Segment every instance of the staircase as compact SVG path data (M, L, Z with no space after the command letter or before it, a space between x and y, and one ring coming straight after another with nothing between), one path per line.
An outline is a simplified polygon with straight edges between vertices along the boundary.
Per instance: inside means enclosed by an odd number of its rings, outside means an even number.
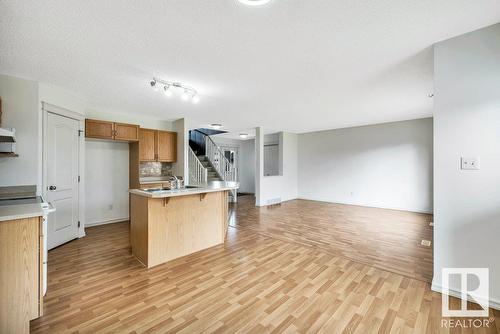
M217 171L214 167L210 161L207 156L203 155L196 156L200 162L207 171L207 180L208 182L215 181L223 181L223 180L219 175Z
M236 182L237 180L236 168L228 161L221 150L210 137L210 135L199 130L195 129L190 131L189 138L189 184L204 184L215 181ZM230 190L230 202L236 202L237 194L237 190Z

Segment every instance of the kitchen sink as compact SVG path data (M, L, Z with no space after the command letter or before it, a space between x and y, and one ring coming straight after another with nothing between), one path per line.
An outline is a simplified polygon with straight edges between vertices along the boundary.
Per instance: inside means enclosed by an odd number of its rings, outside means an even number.
M193 189L200 188L197 186L191 186L189 185L179 189L163 188L152 188L144 189L142 190L148 192L152 193L166 191L171 191L187 189Z

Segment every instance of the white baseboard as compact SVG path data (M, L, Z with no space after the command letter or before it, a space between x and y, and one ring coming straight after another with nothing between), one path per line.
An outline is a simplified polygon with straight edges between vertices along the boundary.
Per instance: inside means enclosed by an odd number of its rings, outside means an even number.
M129 217L124 217L126 218L121 218L109 220L93 222L85 224L85 227L89 227L102 225L127 221L129 220Z
M366 207L384 209L402 211L406 211L411 212L429 214L433 214L433 210L426 210L411 208L392 207L384 206L369 205L361 203L356 202L340 201L332 201L320 198L311 197L303 196L299 196L299 198L297 199L306 200L330 203L336 204L340 204Z
M493 298L490 298L489 303L489 307L496 310L500 310L500 300L497 300ZM443 290L441 285L437 284L433 281L431 285L431 290L437 292L441 294L443 294L442 290ZM450 289L449 294L450 296L455 297L459 299L461 299L461 292L459 291Z

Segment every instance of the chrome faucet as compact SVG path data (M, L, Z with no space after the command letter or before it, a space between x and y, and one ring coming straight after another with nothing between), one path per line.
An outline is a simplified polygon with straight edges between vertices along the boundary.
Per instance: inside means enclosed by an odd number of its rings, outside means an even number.
M173 183L173 187L171 188L176 189L180 189L180 183L178 178L176 177L178 176L173 175L172 177L171 175L169 180L172 186L172 182Z

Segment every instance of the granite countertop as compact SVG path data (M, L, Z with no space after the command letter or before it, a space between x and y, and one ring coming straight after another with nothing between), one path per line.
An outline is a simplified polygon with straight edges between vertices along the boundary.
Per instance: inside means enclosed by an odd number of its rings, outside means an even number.
M5 221L35 217L41 216L45 215L39 202L34 204L26 204L12 205L0 206L0 222Z
M128 190L132 194L133 194L151 198L161 198L182 196L205 193L223 191L238 189L240 184L237 182L211 182L209 184L197 187L180 189L166 190L158 190L148 191L137 189Z

